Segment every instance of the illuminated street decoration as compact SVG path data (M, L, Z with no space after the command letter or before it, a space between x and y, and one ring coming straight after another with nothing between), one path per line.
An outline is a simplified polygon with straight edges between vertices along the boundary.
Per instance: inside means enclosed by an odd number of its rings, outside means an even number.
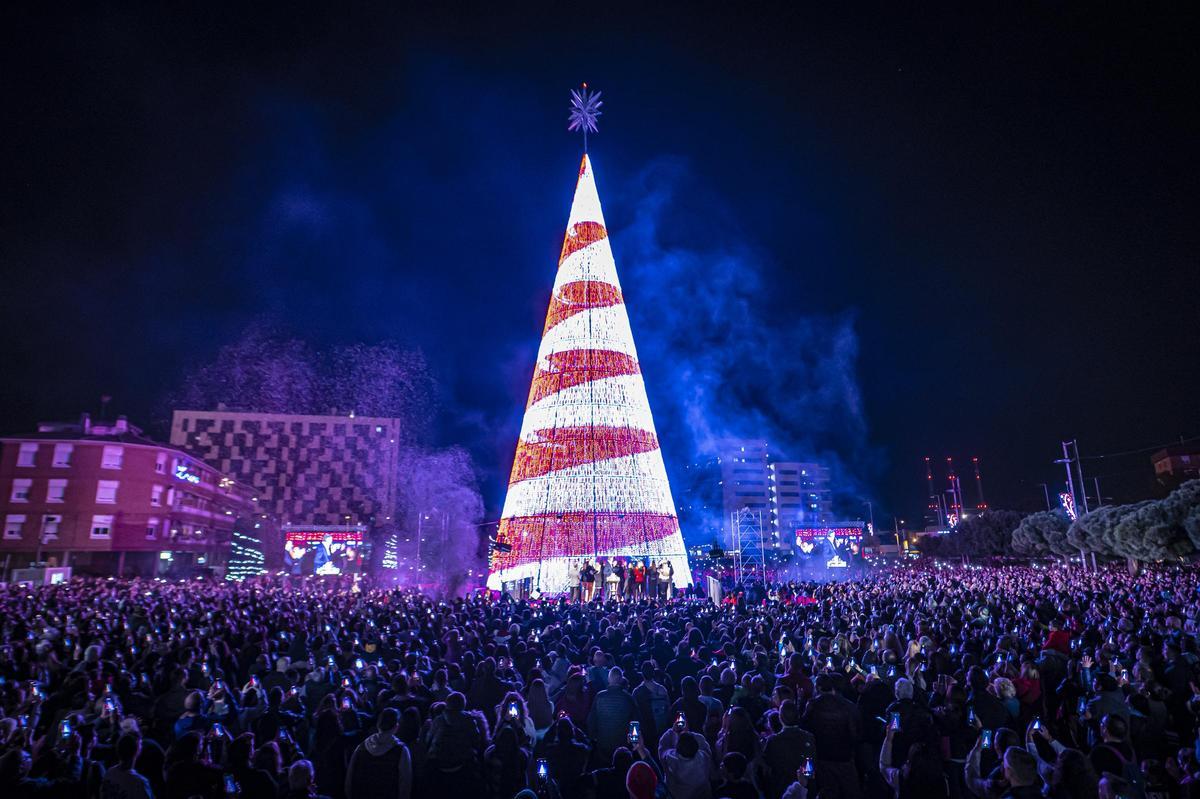
M1077 519L1077 513L1073 495L1068 492L1064 492L1059 495L1061 505L1069 517L1073 521Z
M589 158L584 154L524 416L497 538L512 551L492 553L488 586L499 590L504 583L531 577L534 588L546 593L561 592L576 584L583 559L636 558L672 562L675 584L683 586L692 580L609 240Z

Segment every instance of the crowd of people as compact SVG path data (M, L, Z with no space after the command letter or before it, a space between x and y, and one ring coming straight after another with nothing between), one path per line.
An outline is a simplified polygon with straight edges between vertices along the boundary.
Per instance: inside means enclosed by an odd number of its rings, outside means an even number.
M0 796L132 798L247 797L254 799L404 797L756 799L997 797L1200 797L1198 655L1200 569L1167 566L1133 575L1114 569L1087 572L1058 566L994 568L921 564L882 568L856 579L740 595L720 606L698 598L603 597L518 602L491 594L441 600L406 590L356 589L336 578L231 583L94 579L0 590Z

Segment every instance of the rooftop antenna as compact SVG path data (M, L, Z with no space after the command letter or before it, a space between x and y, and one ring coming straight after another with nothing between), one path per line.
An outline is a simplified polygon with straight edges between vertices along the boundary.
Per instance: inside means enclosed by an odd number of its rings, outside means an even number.
M571 90L571 108L568 127L569 131L582 131L584 139L584 150L587 154L587 137L589 132L598 132L597 119L602 113L600 109L604 102L600 100L601 92L589 90L585 81L579 90Z
M102 395L100 398L101 407L100 416L100 421L106 420L107 416L107 408L112 399L111 395Z

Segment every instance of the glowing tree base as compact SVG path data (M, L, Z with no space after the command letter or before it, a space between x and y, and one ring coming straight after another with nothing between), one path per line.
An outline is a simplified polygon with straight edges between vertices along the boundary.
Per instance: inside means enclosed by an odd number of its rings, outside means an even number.
M584 559L671 561L676 587L692 582L685 550L589 160L584 155L497 537L512 550L494 554L487 586L493 589L527 578L543 593L562 593L577 584Z

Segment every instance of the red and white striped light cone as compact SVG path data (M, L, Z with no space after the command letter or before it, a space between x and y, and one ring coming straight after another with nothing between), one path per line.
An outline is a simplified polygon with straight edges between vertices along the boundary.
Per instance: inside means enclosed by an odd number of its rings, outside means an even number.
M532 577L534 589L551 594L564 592L577 583L583 560L646 559L658 563L667 558L673 565L675 586L690 584L691 575L594 180L591 162L584 154L497 537L512 550L492 555L488 587L499 591L504 583Z

